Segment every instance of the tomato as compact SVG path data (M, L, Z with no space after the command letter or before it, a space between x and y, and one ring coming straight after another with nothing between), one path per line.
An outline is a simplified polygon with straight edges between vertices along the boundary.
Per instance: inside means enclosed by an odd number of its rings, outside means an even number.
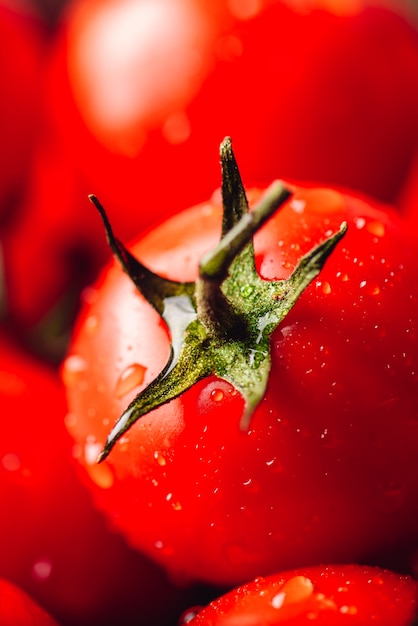
M25 2L12 3L2 0L0 4L0 79L2 86L2 96L0 100L0 219L5 219L17 205L21 197L34 148L39 112L39 83L46 54L46 29L42 21L31 12L29 3Z
M0 622L5 625L20 624L23 626L57 626L57 622L49 615L24 592L13 584L3 579L0 579Z
M230 352L222 377L204 369L206 352L217 358L216 344L190 351L170 401L128 424L131 402L146 396L151 384L170 364L170 343L166 324L160 316L158 298L151 306L116 262L105 269L97 283L84 293L83 306L62 371L72 419L68 429L80 449L79 461L85 471L85 480L99 506L130 542L179 577L230 585L272 572L311 563L384 558L382 552L402 552L417 543L418 477L415 461L418 443L417 400L417 298L415 242L410 239L403 221L393 210L356 195L329 188L290 186L294 194L255 236L255 260L262 284L287 279L302 256L347 221L349 230L329 258L319 277L310 284L272 334L269 344L260 344L265 328L278 319L271 307L282 300L280 286L267 298L270 309L252 323L261 334L245 354L244 375L257 386L259 370L270 354L271 368L267 387L246 429L239 427L246 407L241 390L245 385L240 371L227 372L242 358L238 352ZM183 286L184 315L194 316L186 297L192 281L197 278L200 258L214 247L221 234L220 193L215 193L209 201L177 214L131 244L131 253L150 269ZM249 318L258 305L258 292L244 282L232 294L238 310L249 297ZM242 331L238 321L219 345L219 359ZM203 372L179 391L190 372L189 364ZM175 357L182 326L172 327ZM251 204L260 198L261 191L248 190ZM107 458L97 465L96 459L106 445ZM222 310L222 299L214 297L214 311ZM212 310L203 303L200 308L210 317ZM195 333L205 341L204 328ZM238 269L238 282L247 273ZM110 430L116 436L108 447ZM147 273L136 268L137 277Z
M397 196L417 142L418 53L416 32L406 21L385 9L369 8L344 18L319 9L300 14L277 0L249 3L195 0L90 0L71 3L63 17L47 69L42 137L21 218L4 241L5 270L8 287L9 315L25 328L40 322L50 309L84 287L102 264L105 252L85 196L94 192L105 206L114 210L114 223L120 236L126 239L186 206L205 200L218 184L216 146L226 133L232 135L241 155L241 169L249 185L264 185L277 177L318 181L359 189L388 202ZM27 280L28 262L32 268L31 281Z
M332 566L320 566L290 571L264 578L259 578L232 591L216 600L199 612L194 619L187 619L187 613L179 624L189 624L193 626L270 626L278 624L291 624L295 626L312 624L337 626L349 623L354 626L365 626L372 623L381 626L411 626L413 618L416 614L418 586L412 578L394 572L373 567L354 565L334 565Z
M79 480L73 458L73 444L64 427L66 408L63 392L56 375L18 348L1 333L0 340L0 412L2 416L2 435L0 443L0 487L1 499L0 536L0 577L4 577L21 587L55 616L62 626L105 623L131 624L136 614L148 623L167 625L170 616L182 611L194 599L194 591L175 588L157 566L128 548L122 539L109 530L101 515L94 508L88 493ZM0 593L0 613L3 605Z

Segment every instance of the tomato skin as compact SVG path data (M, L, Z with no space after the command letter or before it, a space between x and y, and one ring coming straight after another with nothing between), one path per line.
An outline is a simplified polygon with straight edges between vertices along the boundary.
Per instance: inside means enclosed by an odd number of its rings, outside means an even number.
M4 579L0 579L0 622L5 626L10 626L20 624L23 626L58 626L58 623L39 606L24 592L16 586Z
M219 183L217 146L226 134L231 135L240 154L240 167L247 184L263 185L275 178L317 181L356 188L385 201L394 201L403 182L418 138L418 45L415 31L401 18L382 8L368 8L355 15L341 17L317 9L302 15L275 0L256 3L259 13L244 20L230 10L238 10L241 3L176 0L168 3L161 0L94 0L71 3L62 19L47 69L42 135L48 136L49 146L38 155L22 217L8 235L5 254L10 314L23 327L34 326L74 285L85 286L79 267L87 266L91 277L103 264L103 239L84 197L93 192L108 210L114 209L114 226L123 240L148 228L167 216L206 198ZM27 281L27 258L38 263L37 280ZM152 39L141 25L151 19L155 35ZM167 24L181 22L181 29L167 32ZM179 80L167 90L166 75ZM101 36L100 29L111 24L111 33ZM47 282L43 279L46 267L52 275ZM117 46L119 26L124 45ZM135 36L134 25L144 36ZM118 116L108 108L114 103Z
M308 563L378 559L391 549L399 551L417 543L418 506L415 497L418 481L414 460L418 443L418 424L416 420L417 376L415 254L403 222L394 213L355 196L318 188L296 188L294 198L255 236L256 263L263 278L286 278L302 254L347 220L349 231L317 279L304 293L272 337L272 373L266 396L256 411L248 434L239 430L242 400L229 384L213 377L202 381L179 398L145 416L124 435L103 464L95 461L113 424L137 393L157 375L169 356L167 333L156 312L145 302L116 264L110 266L87 294L62 371L73 421L69 430L80 447L80 464L86 469L85 479L98 505L132 544L181 577L227 585ZM212 201L171 218L132 246L133 252L150 268L176 280L195 280L199 258L216 243L220 234L220 209L216 193Z
M290 624L297 626L312 624L337 626L349 623L354 626L366 626L371 623L381 626L409 626L416 613L418 585L412 578L380 568L356 565L336 565L332 566L320 566L290 571L264 578L259 578L232 591L216 600L199 612L196 617L186 623L195 626L274 626L278 624Z
M2 514L0 518L0 575L16 584L43 606L64 626L81 626L102 623L132 624L135 616L141 615L146 623L168 626L172 615L177 614L194 599L194 590L183 590L173 586L161 570L147 559L128 548L121 537L110 531L102 516L94 507L89 494L80 481L73 456L73 443L64 426L66 406L63 390L56 374L20 349L1 332L0 337L0 413L2 417L2 435L0 443L0 486ZM0 624L8 626L0 617ZM2 603L0 590L0 615Z
M0 220L5 219L18 204L28 175L30 160L33 153L40 112L40 84L47 46L47 29L40 18L31 13L30 4L26 2L14 3L1 1L0 9L0 79L3 86L0 104Z

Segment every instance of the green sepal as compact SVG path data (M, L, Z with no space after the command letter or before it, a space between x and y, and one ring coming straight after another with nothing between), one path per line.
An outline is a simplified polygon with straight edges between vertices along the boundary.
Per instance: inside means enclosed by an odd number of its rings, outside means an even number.
M153 273L141 263L115 238L103 208L94 196L90 197L101 214L111 249L138 289L166 322L171 340L171 353L166 365L155 379L137 395L121 416L110 433L97 462L103 461L121 436L140 418L154 409L180 396L200 380L213 375L230 382L241 394L244 400L241 428L248 429L254 411L265 394L271 367L270 343L271 335L294 305L302 292L320 272L326 260L345 233L348 225L342 224L340 230L313 249L301 259L289 279L277 281L263 280L256 272L252 236L290 196L291 192L280 182L275 182L254 209L250 211L230 141L227 137L221 145L223 217L220 243L200 260L198 280L191 282L179 282L166 279Z

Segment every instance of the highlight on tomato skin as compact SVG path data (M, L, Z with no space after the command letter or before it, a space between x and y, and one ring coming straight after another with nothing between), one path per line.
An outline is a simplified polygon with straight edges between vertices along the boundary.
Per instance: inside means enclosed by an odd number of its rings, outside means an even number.
M199 382L181 396L141 418L122 436L104 462L96 464L111 429L133 399L163 370L171 351L166 325L115 262L104 269L97 283L84 293L84 302L62 370L71 416L68 429L78 446L84 480L99 507L134 548L144 552L181 580L203 580L212 584L230 586L263 575L309 563L384 559L395 551L404 558L417 543L418 504L415 497L418 483L415 460L418 445L417 414L417 299L415 242L396 212L365 198L327 188L290 186L294 195L254 237L256 268L265 281L288 278L301 256L347 221L348 233L271 338L272 368L265 397L256 410L248 432L239 430L243 401L230 382L213 376ZM172 280L195 281L200 258L218 242L222 226L219 191L209 201L176 215L134 242L128 249L148 267ZM263 190L247 190L251 207Z
M201 610L197 607L185 612L179 621L179 626L251 626L273 626L284 624L299 626L313 624L335 626L350 624L354 626L367 626L372 623L378 626L411 626L418 607L418 582L408 576L375 567L337 564L324 566L307 567L257 579L231 591L215 600Z

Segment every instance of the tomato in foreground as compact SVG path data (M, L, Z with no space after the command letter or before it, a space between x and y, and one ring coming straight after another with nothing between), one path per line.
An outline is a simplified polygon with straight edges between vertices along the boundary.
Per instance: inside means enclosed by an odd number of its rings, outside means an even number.
M313 624L336 626L349 624L353 626L411 626L417 610L418 584L411 577L375 567L355 565L332 565L311 567L290 571L264 578L259 578L232 591L216 600L197 613L196 617L189 619L193 614L193 610L185 614L180 624L194 626L274 626L278 624L290 624L297 626Z
M146 553L180 578L232 585L280 570L319 562L381 560L392 550L400 554L418 543L418 470L415 462L418 448L418 392L417 307L418 301L416 244L395 212L354 195L327 188L285 186L292 195L254 236L256 277L248 271L248 247L239 254L220 290L215 288L219 274L215 271L212 282L198 277L199 263L206 253L217 248L222 228L221 193L215 193L211 200L176 215L130 246L131 257L115 239L112 244L125 264L132 263L139 281L148 271L132 261L134 257L166 279L160 279L169 290L177 285L181 293L164 301L164 321L158 311L162 301L156 298L152 307L118 263L109 264L97 283L84 293L83 307L61 372L67 388L70 416L67 426L79 449L86 482L98 505L133 546ZM278 325L277 308L286 302L288 282L302 256L337 233L345 221L349 227L319 272ZM246 204L236 173L222 182L225 205L231 205L230 184L237 187L232 206ZM160 407L150 399L150 391L160 392L160 381L174 398ZM247 190L250 205L264 206L271 191ZM202 349L189 343L185 357L179 356L179 341L195 336ZM262 380L271 359L266 391L254 402L254 391ZM221 333L218 343L209 343L211 323ZM193 298L199 298L202 324L195 317ZM224 169L228 170L231 152L222 155ZM201 298L204 282L213 300ZM212 376L206 357L209 352L215 363ZM149 296L154 278L141 291ZM267 308L257 316L264 297ZM247 330L254 343L247 347ZM268 292L259 298L258 289Z
M58 626L56 621L49 615L22 590L8 581L0 578L0 623L4 626L11 626L15 625L28 626Z

